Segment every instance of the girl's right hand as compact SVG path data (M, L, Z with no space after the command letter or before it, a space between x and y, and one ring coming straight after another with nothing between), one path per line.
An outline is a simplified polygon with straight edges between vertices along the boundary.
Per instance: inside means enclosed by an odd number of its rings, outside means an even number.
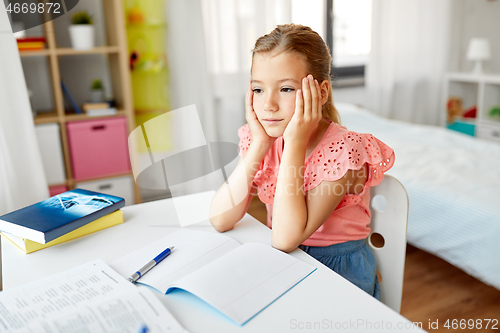
M250 79L245 99L246 120L249 125L252 137L252 143L254 142L259 145L263 145L269 147L269 149L277 138L269 136L258 119L258 118L253 108L253 95L254 93L251 87Z

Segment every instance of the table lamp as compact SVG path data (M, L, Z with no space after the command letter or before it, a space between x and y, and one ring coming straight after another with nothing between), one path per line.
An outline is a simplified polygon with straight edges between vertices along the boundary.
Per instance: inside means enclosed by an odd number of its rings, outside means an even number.
M467 53L467 60L477 61L476 62L472 71L474 73L482 73L482 65L481 61L490 59L491 55L490 51L489 40L485 38L472 38L470 41Z

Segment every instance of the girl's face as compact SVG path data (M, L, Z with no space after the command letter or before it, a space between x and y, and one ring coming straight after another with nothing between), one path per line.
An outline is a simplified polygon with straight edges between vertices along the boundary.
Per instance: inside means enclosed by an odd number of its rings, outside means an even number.
M294 113L295 107L296 94L297 90L302 88L301 81L308 74L306 61L300 56L292 52L284 52L276 56L272 53L258 53L254 55L251 73L251 86L254 93L253 98L253 108L260 122L267 133L271 137L278 137L282 136Z

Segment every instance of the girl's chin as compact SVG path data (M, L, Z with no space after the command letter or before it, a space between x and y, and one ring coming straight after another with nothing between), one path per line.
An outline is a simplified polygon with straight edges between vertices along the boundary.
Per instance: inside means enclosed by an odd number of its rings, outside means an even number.
M284 125L278 124L269 125L264 122L261 121L261 124L268 136L277 138L283 136L284 131L286 127L284 129L283 126Z
M283 136L284 131L280 129L274 128L265 128L265 130L268 136L277 138Z

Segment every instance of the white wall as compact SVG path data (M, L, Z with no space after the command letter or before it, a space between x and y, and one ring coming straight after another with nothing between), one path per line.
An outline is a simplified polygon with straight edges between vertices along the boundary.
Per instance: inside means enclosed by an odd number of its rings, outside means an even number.
M491 1L483 0L454 0L452 3L452 34L449 71L471 71L473 66L472 62L467 60L465 56L470 39L474 37L485 37L489 39L491 48L492 59L483 63L484 72L500 73L500 0Z
M356 104L363 107L366 107L367 98L367 94L365 86L353 86L355 87L333 88L333 95L334 103L340 102L347 103L351 103Z

